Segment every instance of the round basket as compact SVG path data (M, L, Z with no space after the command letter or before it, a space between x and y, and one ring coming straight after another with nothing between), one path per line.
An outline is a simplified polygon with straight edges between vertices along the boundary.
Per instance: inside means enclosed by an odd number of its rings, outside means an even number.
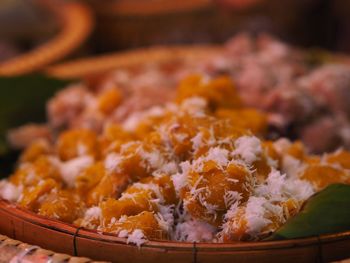
M55 77L67 79L71 78L84 77L103 74L114 69L122 68L126 68L151 62L154 63L159 63L176 61L186 59L194 59L206 58L217 54L221 51L223 47L211 45L187 45L181 46L153 47L105 55L103 55L91 58L80 59L65 63L51 66L45 69L46 73Z
M185 243L165 241L151 241L146 243L139 248L133 245L127 244L124 239L111 234L101 234L94 231L78 228L72 225L45 218L19 208L14 205L2 200L0 204L0 232L14 238L60 252L78 256L85 256L97 260L107 260L117 262L199 262L203 263L220 262L318 262L339 260L350 257L350 232L284 241L242 242L222 244L206 243ZM181 59L196 59L203 57L214 56L219 53L222 49L216 46L184 46L180 47L161 47L139 50L80 60L49 67L45 72L56 77L67 78L86 77L103 74L113 69L130 67L147 62L158 63L174 61ZM348 59L343 56L335 56L331 59L347 63Z
M61 27L60 31L51 39L45 43L28 52L0 64L0 76L18 75L36 71L50 64L63 58L83 43L92 30L93 24L92 14L89 8L84 4L73 2L43 1L36 1L56 17Z

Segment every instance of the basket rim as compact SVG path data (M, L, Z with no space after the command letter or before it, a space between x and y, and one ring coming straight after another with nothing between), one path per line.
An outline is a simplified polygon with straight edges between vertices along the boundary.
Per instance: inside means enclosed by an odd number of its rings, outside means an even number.
M43 72L54 77L63 78L75 78L84 77L91 74L96 74L107 73L113 70L124 68L125 69L137 65L148 63L160 63L179 60L211 56L220 54L224 49L222 45L206 44L180 45L174 44L176 45L160 46L155 46L140 48L129 50L110 53L84 58L77 59L49 66L43 70Z
M119 69L126 69L133 66L151 63L161 63L185 59L189 59L206 58L210 56L220 55L225 49L223 44L208 44L198 43L196 44L177 44L152 46L114 52L82 58L72 60L57 64L51 65L43 69L43 73L56 77L66 79L79 78L91 75L97 75L111 72L111 71ZM350 65L350 56L346 54L324 51L331 63L338 63ZM306 52L313 49L304 49L296 47L296 50L301 53Z
M218 251L216 252L235 251L237 252L242 251L276 250L297 247L306 247L325 244L350 239L350 231L341 232L332 234L326 234L317 236L293 239L286 240L270 241L247 242L225 243L181 242L158 240L150 240L141 246L144 248L153 248L172 250L186 250L184 251L192 250L195 243L196 249L203 251ZM3 199L0 199L0 210L10 215L32 224L52 230L64 233L74 237L84 238L103 242L116 243L128 246L135 246L132 244L127 244L125 238L121 238L114 234L108 233L100 233L97 231L78 227L71 224L42 216L28 210L19 207L15 204Z
M55 16L61 24L59 31L47 41L42 44L35 47L29 51L13 58L0 63L0 76L7 76L23 74L35 71L62 58L80 46L85 40L91 32L94 24L92 12L89 7L81 2L60 2L53 0L48 1L42 0L36 0L37 3L45 8Z

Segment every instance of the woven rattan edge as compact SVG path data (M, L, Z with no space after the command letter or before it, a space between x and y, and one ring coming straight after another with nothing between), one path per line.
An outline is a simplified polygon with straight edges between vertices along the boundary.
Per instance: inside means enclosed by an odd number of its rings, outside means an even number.
M42 256L39 258L45 259L45 257L52 263L66 262L73 263L98 263L97 261L93 261L90 259L83 257L74 257L69 255L58 253L35 246L16 240L6 237L8 236L0 235L0 259L4 261L8 261L16 259L18 261L29 255L34 256L32 255ZM98 262L102 263L101 261ZM4 257L7 256L7 258Z

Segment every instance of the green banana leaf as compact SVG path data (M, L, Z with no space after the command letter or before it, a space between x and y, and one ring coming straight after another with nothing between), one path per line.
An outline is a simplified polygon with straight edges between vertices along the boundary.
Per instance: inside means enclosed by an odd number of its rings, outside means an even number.
M6 141L6 132L11 128L30 122L41 122L45 121L45 107L46 101L60 89L67 85L70 81L58 79L42 75L25 75L27 76L11 77L0 77L0 176L5 175L10 170L17 155L15 152L11 151Z
M290 239L316 236L324 234L330 234L350 230L350 186L342 184L335 184L329 186L309 199L303 208L301 212L291 219L271 236L266 240L273 240Z

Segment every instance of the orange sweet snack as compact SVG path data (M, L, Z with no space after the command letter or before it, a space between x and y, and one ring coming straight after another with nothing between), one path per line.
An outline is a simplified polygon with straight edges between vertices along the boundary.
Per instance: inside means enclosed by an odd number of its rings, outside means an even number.
M34 141L28 148L27 147L23 153L22 153L20 158L21 162L33 162L39 158L39 157L47 155L51 153L52 151L51 147L49 142L45 140L36 140L38 141Z
M103 223L102 221L102 226L110 225L113 219L118 221L123 215L130 216L137 215L144 211L149 211L151 212L157 209L155 205L151 201L151 193L148 191L137 191L136 193L132 193L124 194L121 198L117 200L113 199L109 199L104 202L100 205L102 213Z
M189 183L187 189L181 189L181 196L184 201L185 208L194 218L203 220L218 226L223 222L221 218L234 201L239 200L245 201L248 199L253 183L252 177L248 169L241 165L234 163L222 166L213 160L208 161L204 161L199 169L195 167L194 170L190 170L188 174L188 179Z
M178 202L178 198L177 198L173 183L170 176L166 175L159 175L156 177L148 177L141 180L140 179L140 183L145 184L149 184L154 185L158 187L159 191L158 195L161 195L161 197L164 201L162 202L167 205L175 204ZM157 193L153 192L153 194L157 195Z
M55 191L51 191L47 196L40 206L38 210L38 214L69 223L73 223L74 220L82 215L83 208L82 206L83 204L80 199L79 195L75 194L70 191L64 190L59 190Z
M134 136L131 134L127 132L119 125L113 124L111 124L104 128L103 134L99 139L99 151L101 152L102 156L106 156L108 153L115 152L119 151L121 146L127 142L133 140Z
M250 232L252 227L249 218L255 214L253 213L258 213L260 217L261 222L257 222L258 225L263 226L259 230L259 238L266 237L277 229L289 218L297 213L300 209L300 205L298 201L294 199L288 199L284 202L272 204L273 207L269 210L270 209L264 207L264 201L257 199L256 204L262 206L252 208L250 203L247 204L247 206L242 206L238 208L233 217L229 217L226 223L225 222L224 230L218 234L220 238L223 242L227 242L239 240L245 241L249 241L256 240L257 236L252 235ZM276 214L272 209L280 209L280 213Z
M255 109L246 108L240 109L231 109L219 108L215 113L216 116L221 119L229 119L238 126L251 131L253 134L262 135L266 134L267 128L267 119L266 115L259 111Z
M107 198L116 197L120 196L121 192L125 189L129 181L129 179L126 175L122 174L105 174L101 179L96 186L89 191L86 198L86 204L89 206L98 205L99 203Z
M145 211L135 216L128 216L124 217L119 221L112 224L106 229L109 232L118 234L120 237L124 237L129 236L130 240L132 236L129 234L139 231L142 237L136 237L137 241L143 238L152 239L166 239L166 234L163 229L162 230L155 216L152 212Z
M339 150L326 156L326 161L331 164L337 164L341 166L342 168L346 169L350 169L350 152L343 150Z
M95 133L91 131L87 130L78 129L76 130L69 130L62 133L59 137L57 141L57 151L59 156L61 160L66 161L74 158L79 156L86 155L98 156L97 147L97 137Z
M338 168L328 164L316 164L308 166L303 172L302 171L301 178L311 182L314 186L316 189L320 190L331 184L338 183L345 183L350 184L350 173L340 168Z
M98 162L88 167L79 174L75 180L75 189L76 187L78 193L83 196L87 193L100 182L103 177L106 173L105 168L104 170L104 165L102 162Z
M111 89L107 89L100 94L98 98L98 108L101 112L105 114L109 114L120 104L122 100L122 96L121 92L118 89L114 88L109 88Z
M62 180L59 170L54 161L47 156L42 156L31 163L23 163L11 177L9 178L10 182L16 185L33 186L37 185L41 180L50 178L60 183Z
M204 98L208 101L210 107L215 109L220 107L225 108L236 108L242 105L241 101L232 82L229 78L225 76L219 77L211 81L206 81L202 76L198 75L193 75L188 77L183 80L178 88L177 95L177 102L182 102L186 99L197 96Z
M40 206L42 197L48 194L54 189L58 189L59 187L57 183L52 179L47 179L42 181L38 184L36 186L32 186L24 189L23 193L18 202L20 206L24 207L35 212L37 212Z

